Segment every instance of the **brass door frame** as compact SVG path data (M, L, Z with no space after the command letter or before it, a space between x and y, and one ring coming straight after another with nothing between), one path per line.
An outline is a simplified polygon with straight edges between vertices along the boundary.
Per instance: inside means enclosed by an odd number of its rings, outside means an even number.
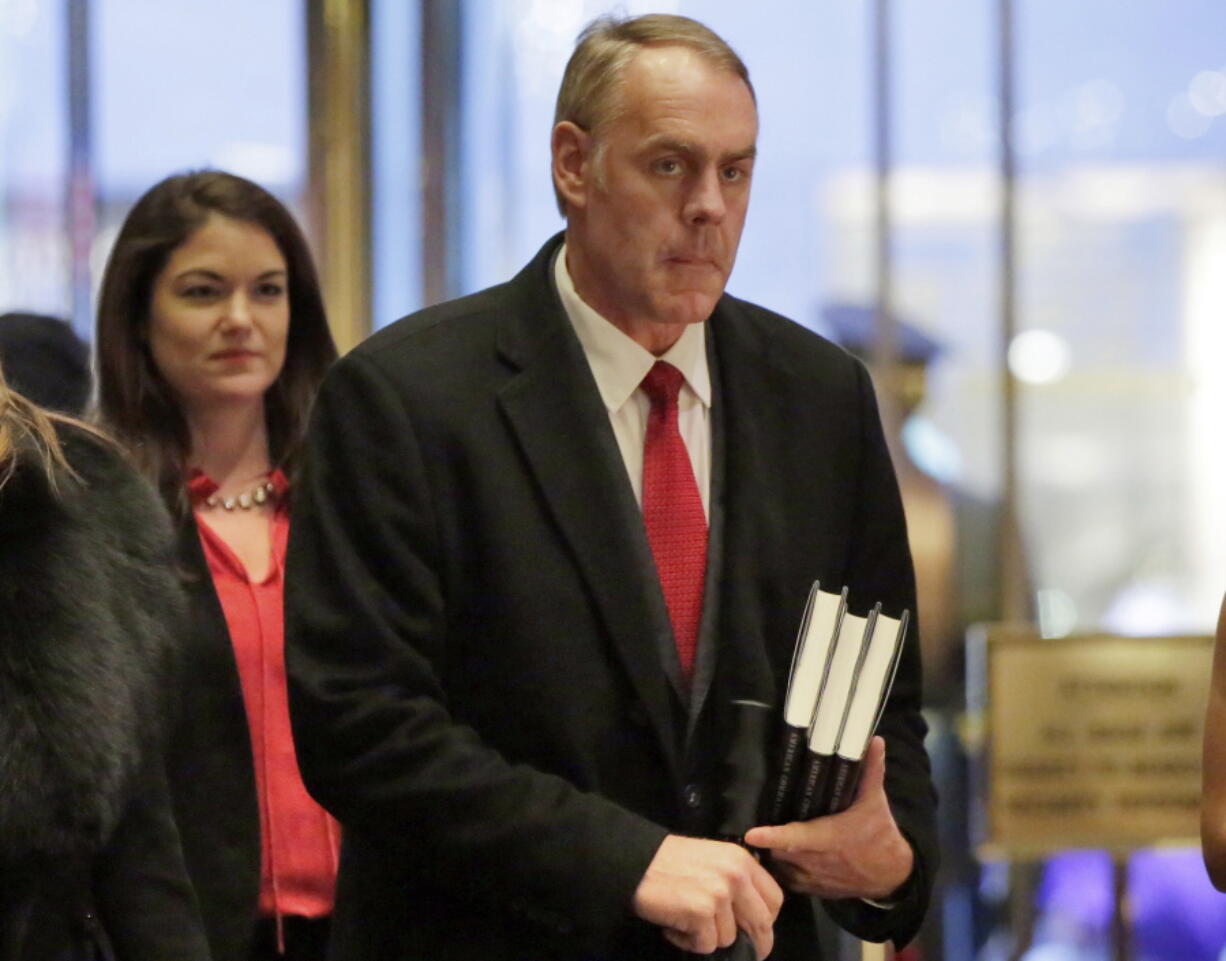
M308 67L308 151L309 159L308 216L316 248L325 302L333 335L342 354L358 343L371 331L371 266L370 183L369 0L305 0Z

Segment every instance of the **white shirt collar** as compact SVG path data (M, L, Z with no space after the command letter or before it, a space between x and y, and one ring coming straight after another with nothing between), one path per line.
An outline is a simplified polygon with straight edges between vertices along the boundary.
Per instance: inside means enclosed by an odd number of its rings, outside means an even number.
M704 406L709 408L711 401L711 384L705 344L705 322L687 325L680 339L659 359L585 303L578 294L566 266L566 246L564 242L555 256L554 269L555 280L564 309L582 346L606 408L611 413L620 409L632 395L657 359L666 360L681 371L689 388Z

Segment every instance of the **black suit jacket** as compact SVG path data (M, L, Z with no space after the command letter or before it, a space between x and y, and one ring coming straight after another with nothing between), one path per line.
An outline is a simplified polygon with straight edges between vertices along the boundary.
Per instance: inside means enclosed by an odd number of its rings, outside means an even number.
M890 611L914 606L914 589L901 506L865 369L839 349L779 316L726 295L709 321L716 387L715 557L696 696L687 704L670 678L668 626L636 505L592 376L550 279L557 237L510 283L412 315L371 338L335 366L317 400L289 549L287 603L291 711L305 783L346 829L335 925L334 958L635 958L676 956L659 933L631 917L631 895L666 832L713 834L719 819L717 779L735 697L780 702L799 616L811 581L850 586L853 609L881 600ZM917 848L916 871L904 902L888 913L856 901L828 905L843 925L864 937L910 939L922 913L935 860L932 793L923 747L917 645L910 643L882 728L889 744L887 788L901 827ZM811 903L793 897L777 922L777 959L814 957Z
M257 920L261 859L260 824L251 741L236 660L226 620L203 551L193 515L180 521L177 534L177 562L190 605L190 631L183 640L184 682L168 753L168 778L188 871L197 894L214 961L247 961Z

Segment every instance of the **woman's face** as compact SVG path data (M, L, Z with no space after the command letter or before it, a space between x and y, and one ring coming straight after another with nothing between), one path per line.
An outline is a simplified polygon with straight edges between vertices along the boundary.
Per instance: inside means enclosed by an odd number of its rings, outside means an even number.
M284 363L289 323L288 273L285 260L272 236L260 226L214 213L171 254L164 268L154 280L151 297L148 337L154 364L191 415L230 404L259 401L278 376Z

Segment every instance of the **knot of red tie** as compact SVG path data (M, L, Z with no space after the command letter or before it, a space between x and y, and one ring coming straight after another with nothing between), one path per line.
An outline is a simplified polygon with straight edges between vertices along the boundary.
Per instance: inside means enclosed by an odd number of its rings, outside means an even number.
M675 409L680 389L684 381L684 376L678 368L665 361L656 361L641 383L652 403L652 407L672 405Z
M644 447L642 498L644 522L671 621L681 667L687 678L692 669L702 611L708 535L705 513L689 454L679 430L678 395L685 376L673 365L658 360L641 383L651 402Z

